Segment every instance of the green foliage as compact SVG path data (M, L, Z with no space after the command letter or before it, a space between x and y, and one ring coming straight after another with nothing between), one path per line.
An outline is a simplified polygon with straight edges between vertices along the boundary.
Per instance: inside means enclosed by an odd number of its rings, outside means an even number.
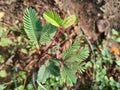
M114 29L112 29L112 35L108 34L107 37L109 39L111 39L117 42L120 42L120 32Z
M1 55L0 56L0 63L2 61L4 57Z
M0 46L8 46L12 44L13 42L12 43L11 39L7 38L1 38L0 42Z
M120 88L120 83L115 80L112 76L108 77L108 70L109 70L107 66L110 65L108 66L112 65L115 60L112 59L110 53L107 48L104 47L101 51L101 53L96 52L97 58L96 56L96 60L94 59L92 60L94 73L93 73L95 81L95 83L92 88L92 89L97 90L119 90Z
M61 78L61 81L60 79L61 83L65 83L69 86L71 86L76 83L76 79L77 79L75 75L71 69L69 68L64 64L61 66L60 72L61 76L60 74Z
M76 40L73 44L71 43L70 47L66 47L63 51L64 55L63 53L63 59L68 66L69 67L74 70L84 71L84 66L83 68L84 64L81 62L84 60L89 56L89 50L88 46L85 46L80 48L80 41L78 40Z
M27 86L27 90L34 90L33 85L32 84L28 84Z
M62 23L62 27L63 26L66 28L72 25L76 20L76 16L74 15L72 15L70 16L66 18L65 17Z
M51 60L49 60L44 63L46 64L43 64L40 68L38 72L38 77L37 77L40 82L45 83L46 80L50 77L52 76L50 75L55 76L57 76L55 77L59 76L59 71L60 71L58 66L58 62L57 62L53 59Z
M8 34L7 27L0 27L0 38L3 38Z
M0 90L3 90L7 87L1 84L0 85Z
M3 28L0 28L0 38L3 37L4 33L4 32Z
M60 90L59 87L60 87L59 82L59 77L52 77L48 78L44 84L42 84L37 80L38 85L39 85L37 89L38 90Z
M76 78L75 73L72 72L74 71L71 71L73 68L66 66L70 64L71 67L72 63L76 62L82 65L81 66L81 67L85 66L79 62L87 58L89 54L89 49L88 52L86 48L79 48L80 42L76 41L75 41L73 45L71 45L72 48L63 54L67 54L63 56L63 60L65 60L65 65L64 63L60 69L57 64L56 66L55 63L51 62L51 60L45 62L45 64L40 67L38 74L38 80L43 83L52 75L55 76L59 76L59 74L60 74L62 78L67 77L63 80L64 84L66 80L68 84L68 85L72 86L71 85L76 82ZM25 31L30 39L36 43L40 37L40 44L43 44L49 42L52 38L55 32L55 30L56 28L47 23L47 24L44 25L42 29L39 27L38 29L38 26L40 26L40 23L37 16L36 12L33 9L29 8L30 9L26 9L24 16L24 23ZM66 28L73 24L75 22L76 18L74 15L68 17L63 20L63 23L60 17L57 13L51 11L47 11L43 13L43 17L47 20L46 21L57 27L64 26ZM80 69L79 64L78 68L76 67L77 71L78 70ZM82 50L85 50L84 53L80 53L84 51ZM59 68L60 70L62 72L59 72ZM83 71L83 68L80 70ZM37 25L35 24L38 23ZM41 29L41 30L37 30L40 29ZM72 52L71 54L69 53ZM69 58L68 60L66 59ZM64 57L65 56L65 58Z
M38 43L39 45L38 41L42 44L44 44L50 41L52 36L54 35L56 28L53 26L47 23L43 26L43 29L42 27L39 19L37 15L37 14L34 9L30 8L28 8L25 10L24 19L24 29L26 33L30 40L34 42L34 45L35 43L38 48ZM45 12L45 14L46 15L42 14L47 17ZM51 12L46 12L49 13L53 13ZM57 14L56 15L57 17ZM52 16L51 17L52 19Z
M46 23L43 27L42 31L41 32L40 43L43 44L49 42L52 38L55 33L56 29L55 27L50 24Z
M101 51L103 62L109 64L113 64L113 60L112 59L109 51L107 47L106 49L105 46Z
M46 10L43 14L43 18L44 17L46 21L57 27L58 27L62 24L62 20L59 15L55 12L47 10L47 12Z
M7 46L14 44L13 43L11 39L6 37L9 31L7 31L7 27L0 27L0 46L4 47Z
M34 44L38 44L38 40L40 39L40 32L42 28L41 25L40 21L37 15L37 14L34 9L30 8L27 8L25 11L24 15L23 19L24 17L24 29L27 35L32 42L34 42Z
M26 73L23 71L19 71L18 74L17 81L19 82L26 78Z
M118 60L116 60L116 64L120 67L120 59Z
M89 50L87 46L81 47L80 49L80 42L79 40L75 40L74 43L71 43L70 47L66 47L63 51L63 57L64 63L61 69L61 73L60 71L61 75L61 78L62 82L65 82L70 86L74 83L76 82L76 78L75 74L78 70L80 73L84 72L85 68L85 63L84 65L83 60L85 60L89 55Z
M80 49L80 42L79 40L75 40L74 43L71 43L70 47L66 47L63 51L63 55L62 59L64 60L64 63L60 65L62 66L59 68L59 63L63 63L61 62L55 62L56 60L53 59L45 62L46 63L42 65L39 70L38 75L38 79L41 83L45 83L47 79L51 77L51 75L55 77L58 76L60 76L60 80L61 84L65 83L68 85L66 86L71 86L76 83L76 80L77 78L75 74L78 70L80 73L84 72L85 68L85 63L83 63L83 59L84 60L88 57L89 53L89 50L87 46L81 47ZM59 71L60 68L60 73ZM54 64L53 62L54 61Z
M80 43L77 39L72 45L71 43L70 49L66 49L67 51L67 52L64 50L65 51L63 55L63 59L65 62L60 69L60 74L62 78L61 80L65 77L63 76L67 77L63 80L64 84L66 80L67 82L67 84L71 86L72 84L76 82L76 77L74 72L73 74L73 70L75 72L74 70L77 70L81 72L84 71L85 67L84 69L84 64L80 62L83 62L81 61L87 58L89 54L89 51L87 47L80 48ZM35 33L36 33L35 29L31 28L35 26L34 24L38 21L37 15L34 10L30 8L31 9L26 9L26 11L24 15L24 21L25 31L30 39L33 39L31 40L37 42L38 39ZM57 27L64 26L66 28L73 24L76 20L76 17L73 15L66 18L62 21L59 15L55 12L54 12L47 10L47 11L43 13L43 17L47 20L46 21ZM52 63L50 63L51 60L47 61L46 60L45 64L40 67L38 74L38 80L43 83L52 75L53 75L54 77L57 72L59 75L59 70L58 66L56 66ZM55 32L55 30L56 28L47 23L47 24L44 25L42 29L40 33L42 35L38 35L40 36L40 44L42 44L46 43L50 41ZM77 67L73 69L73 67L72 63L76 64L75 63L75 62L78 63L78 67ZM32 25L30 26L33 26L29 28L28 26ZM32 35L28 33L33 33ZM33 37L36 37L34 40ZM30 29L29 31L26 29ZM32 21L33 23L29 22ZM54 69L57 68L56 70ZM33 19L35 18L35 20ZM33 17L34 15L34 18ZM26 25L27 24L29 25Z
M64 18L64 20L61 19L59 15L55 12L47 10L47 12L46 10L43 14L43 18L44 17L46 21L57 27L64 26L62 27L66 28L72 25L76 20L76 16L74 15L72 15L66 18Z
M63 58L66 62L67 61L69 60L70 62L69 58L70 60L71 56L77 53L77 49L78 51L80 47L79 48L80 44L80 43L77 39L72 45L72 41L70 47L66 47L63 51ZM75 58L75 57L74 56L74 58Z

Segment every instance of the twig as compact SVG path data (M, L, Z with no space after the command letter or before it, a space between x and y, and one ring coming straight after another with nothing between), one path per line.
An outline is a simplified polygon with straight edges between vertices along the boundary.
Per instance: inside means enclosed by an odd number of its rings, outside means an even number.
M87 37L84 38L86 39L88 44L90 48L92 53L94 53L93 50L91 42L89 41Z
M34 89L35 90L37 90L36 87L35 83L34 72L33 73L32 78L32 82Z
M41 83L37 80L38 85L44 90L48 90L42 85L41 84Z

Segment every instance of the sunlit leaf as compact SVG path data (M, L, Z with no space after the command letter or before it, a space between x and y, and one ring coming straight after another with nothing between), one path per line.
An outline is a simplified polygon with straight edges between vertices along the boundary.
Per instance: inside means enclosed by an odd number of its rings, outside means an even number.
M57 27L59 27L62 23L62 21L59 15L55 12L47 10L47 12L46 10L43 14L43 18L44 17L46 21Z
M16 87L14 90L24 90L24 85L19 85L21 86Z
M72 15L68 17L63 20L62 25L63 26L66 28L72 25L76 20L76 16L74 15Z

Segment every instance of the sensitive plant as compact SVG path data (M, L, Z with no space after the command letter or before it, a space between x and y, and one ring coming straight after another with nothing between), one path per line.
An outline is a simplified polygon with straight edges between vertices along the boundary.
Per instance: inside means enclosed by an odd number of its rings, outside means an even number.
M69 36L64 36L65 32L66 34L65 29L71 26L76 20L76 16L74 15L67 17L62 20L60 16L55 12L48 10L43 13L43 16L47 22L42 26L38 16L34 9L30 8L28 8L25 10L24 17L24 29L28 37L32 43L34 45L35 45L39 54L39 58L38 62L40 63L39 71L38 72L37 79L38 85L42 88L46 88L42 85L51 77L59 77L60 85L66 84L67 86L71 86L76 83L77 79L76 72L80 72L81 73L85 71L85 64L84 60L89 56L89 49L87 45L84 45L83 46L81 42L79 37L75 37L77 38L74 40L72 38L68 38L68 37ZM52 52L54 51L53 48L54 48L57 50L59 50L60 46L60 44L59 39L63 39L63 38L61 38L60 34L63 34L64 38L65 37L63 41L67 41L69 43L67 47L62 48L62 49L63 50L58 53L62 55L59 58L57 54L57 53ZM48 47L43 47L43 46L47 46ZM50 45L47 45L48 44ZM81 46L82 45L82 48Z

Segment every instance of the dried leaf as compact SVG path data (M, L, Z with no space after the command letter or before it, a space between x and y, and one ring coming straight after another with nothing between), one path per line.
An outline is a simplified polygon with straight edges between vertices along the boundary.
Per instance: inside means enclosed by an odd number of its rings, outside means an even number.
M119 55L120 53L119 49L116 47L112 47L111 50L115 55Z

